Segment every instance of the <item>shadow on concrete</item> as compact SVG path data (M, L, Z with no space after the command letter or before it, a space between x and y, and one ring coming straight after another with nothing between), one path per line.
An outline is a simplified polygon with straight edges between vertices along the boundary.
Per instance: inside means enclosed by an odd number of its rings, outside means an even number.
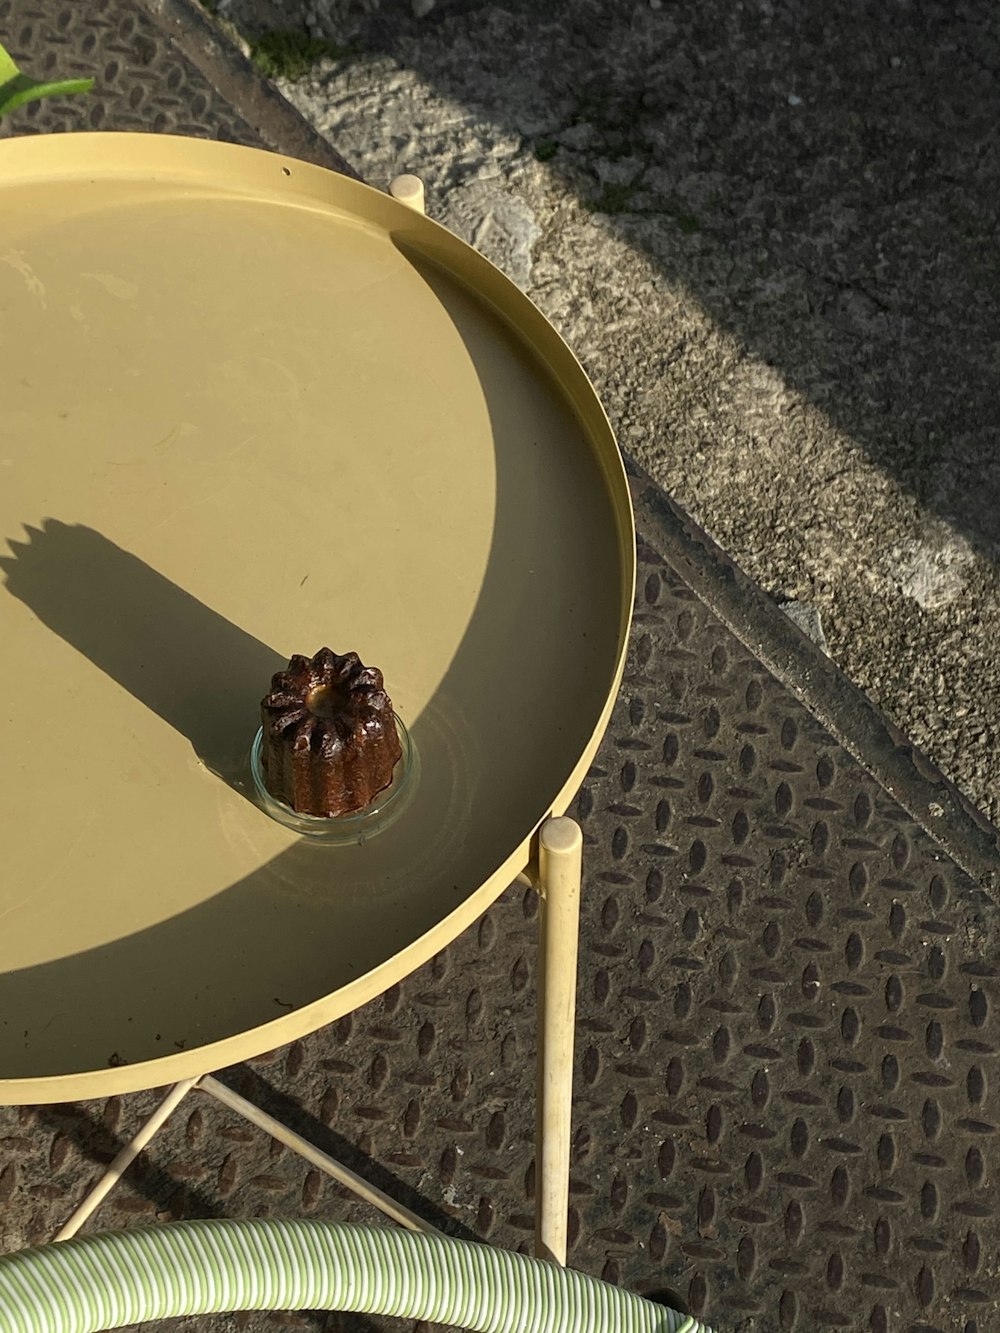
M991 556L1000 537L1000 416L996 407L1000 359L1000 251L996 238L1000 177L1000 19L985 0L856 6L840 11L798 0L752 0L733 7L650 0L507 0L501 8L472 0L439 0L426 18L415 20L409 0L386 0L374 15L359 20L360 6L329 5L367 49L390 53L444 95L477 110L502 130L519 132L621 236L653 255L669 282L686 288L713 318L856 441L921 504L950 520Z

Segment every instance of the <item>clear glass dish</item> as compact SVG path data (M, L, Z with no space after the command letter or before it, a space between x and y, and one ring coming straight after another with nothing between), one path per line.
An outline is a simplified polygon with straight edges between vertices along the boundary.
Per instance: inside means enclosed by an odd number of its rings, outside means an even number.
M304 836L334 844L360 844L381 831L394 821L406 806L417 783L418 761L409 733L398 715L394 715L402 753L394 768L391 783L364 809L347 815L326 817L299 813L270 793L265 784L262 763L262 728L258 729L250 751L250 766L257 803L264 812L281 824Z

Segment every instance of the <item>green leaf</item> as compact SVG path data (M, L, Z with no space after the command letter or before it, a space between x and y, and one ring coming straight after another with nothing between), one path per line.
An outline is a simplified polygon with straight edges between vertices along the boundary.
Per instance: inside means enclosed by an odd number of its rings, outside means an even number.
M25 103L45 97L87 92L94 87L94 78L39 81L30 78L22 73L6 49L0 43L0 117Z
M18 68L12 58L3 46L0 43L0 86L6 83L19 74Z

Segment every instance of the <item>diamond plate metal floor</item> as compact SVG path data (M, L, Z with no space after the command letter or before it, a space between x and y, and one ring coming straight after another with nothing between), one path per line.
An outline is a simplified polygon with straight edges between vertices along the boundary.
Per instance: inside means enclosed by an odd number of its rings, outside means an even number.
M660 1291L724 1329L983 1333L998 1322L997 1062L998 940L996 834L715 554L636 480L642 560L627 675L607 737L575 805L586 835L572 1191L571 1263L642 1292ZM532 1229L535 897L515 887L466 936L400 987L322 1032L222 1077L451 1233L527 1247ZM35 73L53 61L64 74L102 70L99 98L34 108L5 132L98 127L167 129L307 152L300 123L180 1L17 4L0 0L0 35ZM359 1218L371 1215L303 1161L195 1092L98 1214L100 1227L179 1217L289 1215ZM153 1094L78 1105L0 1110L0 1242L6 1249L45 1239L157 1099ZM374 1332L390 1322L308 1313L199 1320L204 1333L280 1327Z

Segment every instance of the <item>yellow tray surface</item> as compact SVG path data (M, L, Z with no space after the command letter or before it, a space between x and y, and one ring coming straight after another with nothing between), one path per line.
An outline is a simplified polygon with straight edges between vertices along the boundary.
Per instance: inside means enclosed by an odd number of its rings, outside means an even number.
M621 676L635 570L629 493L610 429L584 373L541 315L502 275L445 230L377 191L309 165L250 149L160 136L62 135L0 142L0 898L0 1102L55 1100L153 1086L262 1052L349 1011L428 958L474 919L525 863L530 836L548 812L564 807L593 756ZM324 644L378 666L420 757L417 789L398 821L361 845L318 846L274 822L255 805L246 760L270 677L295 652L311 654Z

